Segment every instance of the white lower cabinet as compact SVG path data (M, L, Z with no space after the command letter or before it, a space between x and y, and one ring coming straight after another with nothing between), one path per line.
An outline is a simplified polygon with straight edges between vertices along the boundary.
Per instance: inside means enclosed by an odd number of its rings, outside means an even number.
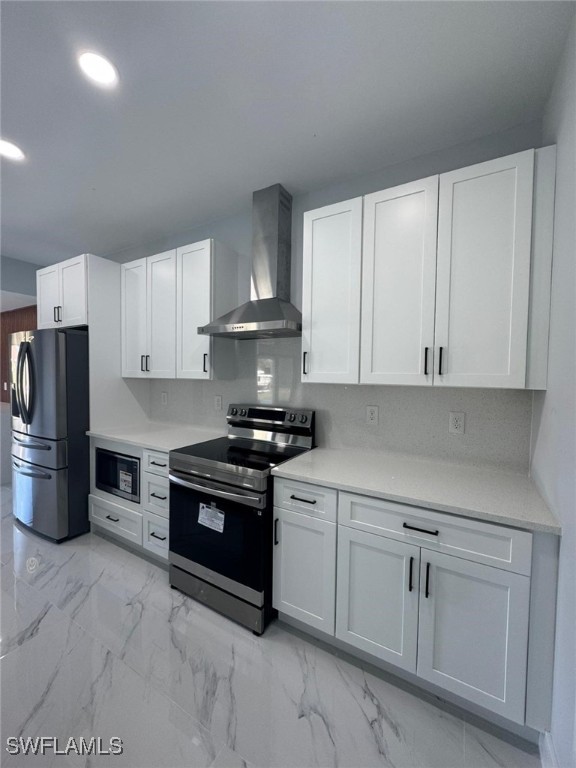
M329 634L334 634L336 572L336 524L291 510L274 508L274 560L273 583L273 606L281 612Z
M279 477L275 480L273 606L282 614L298 620L357 649L511 721L522 724L526 722L532 533L337 490ZM304 512L293 507L300 502L310 505Z
M435 552L422 550L417 672L418 676L516 722L524 723L530 582L528 577Z
M169 524L168 519L148 511L144 510L142 514L143 516L143 534L142 543L143 547L149 551L153 552L164 560L168 560L169 540Z
M142 514L138 512L100 498L94 495L89 495L89 518L92 523L103 528L112 533L137 545L142 546Z
M339 525L338 538L338 567L336 637L358 648L408 671L416 672L418 614L418 592L420 551L419 547Z

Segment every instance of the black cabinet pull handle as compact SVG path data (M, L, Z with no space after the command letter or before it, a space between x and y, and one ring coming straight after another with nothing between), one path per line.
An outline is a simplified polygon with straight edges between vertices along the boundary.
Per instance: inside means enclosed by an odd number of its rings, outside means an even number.
M439 347L439 362L438 373L439 375L443 375L442 367L443 359L443 348L444 350L443 346Z
M278 524L279 520L277 517L274 522L274 545L278 545L279 541L278 540Z
M427 376L428 374L428 359L429 347L425 347L424 354L424 375Z
M147 355L145 356L146 360L146 371L149 372L150 370L150 355Z
M54 322L58 322L57 309L59 309L55 306L54 305L53 312Z
M145 365L144 367L145 360L145 356L143 355L141 355L141 371L144 372L145 370Z
M62 306L59 306L58 309L58 321L61 322L62 322Z
M150 534L150 537L153 537L161 541L165 541L166 540L166 536L162 537L163 536L158 536L156 533L152 531Z
M161 467L165 467L167 466L166 463L161 463L151 460L150 463L152 465Z
M410 557L409 568L409 592L413 591L413 569L414 557Z
M107 516L105 517L113 522L119 522L119 518L113 518L113 517L109 515L105 515Z
M412 530L431 535L437 536L439 535L439 531L438 530L434 531L431 531L412 526L404 522L403 527L407 529Z
M430 565L429 561L426 565L426 576L425 593L425 597L429 599L430 592L429 588L430 576Z
M290 499L310 504L316 504L318 500L310 500L298 497L294 495L290 495Z
M160 500L166 500L167 498L167 496L162 496L157 494L151 491L150 496L156 498Z
M208 372L207 367L207 361L208 355L209 354L205 353L203 355L203 372Z
M308 375L308 371L306 367L308 351L304 351L303 354L302 372L304 375Z

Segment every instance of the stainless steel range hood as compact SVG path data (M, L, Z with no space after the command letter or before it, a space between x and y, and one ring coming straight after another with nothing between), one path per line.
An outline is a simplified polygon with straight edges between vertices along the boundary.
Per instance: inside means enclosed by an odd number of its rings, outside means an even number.
M253 193L253 214L252 221L253 243L252 278L252 300L198 329L199 334L239 339L256 339L301 336L302 320L300 311L290 303L291 245L291 223L292 197L279 183Z

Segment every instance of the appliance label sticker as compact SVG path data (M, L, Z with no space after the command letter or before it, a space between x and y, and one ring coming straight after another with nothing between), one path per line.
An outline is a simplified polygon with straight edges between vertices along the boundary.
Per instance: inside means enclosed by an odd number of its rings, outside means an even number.
M224 525L225 514L214 507L201 503L199 506L199 510L198 523L218 532L223 533Z
M132 477L131 473L125 471L119 470L119 488L120 490L128 493L132 493Z

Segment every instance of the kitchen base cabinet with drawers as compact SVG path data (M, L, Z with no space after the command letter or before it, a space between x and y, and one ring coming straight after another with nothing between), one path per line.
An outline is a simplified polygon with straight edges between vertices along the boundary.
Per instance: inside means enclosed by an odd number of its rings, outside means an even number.
M166 452L148 450L138 446L99 438L91 438L91 493L89 499L89 515L93 531L112 537L142 555L149 556L167 566L168 560L169 526L169 501L168 456ZM135 459L139 462L139 501L128 500L98 488L96 484L96 472L95 453L98 448Z
M557 537L325 487L276 476L275 481L274 600L281 619L318 638L522 736L548 729L550 720Z

